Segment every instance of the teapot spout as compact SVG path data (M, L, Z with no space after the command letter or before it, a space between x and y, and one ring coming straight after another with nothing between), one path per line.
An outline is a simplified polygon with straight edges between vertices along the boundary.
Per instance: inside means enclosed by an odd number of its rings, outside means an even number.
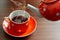
M38 17L42 18L42 14L41 16L39 9L35 7L30 4L27 4L27 8L35 12L36 13Z

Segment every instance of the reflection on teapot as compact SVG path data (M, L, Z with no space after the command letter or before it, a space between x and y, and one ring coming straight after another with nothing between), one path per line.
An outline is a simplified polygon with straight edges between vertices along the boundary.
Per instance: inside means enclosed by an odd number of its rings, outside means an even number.
M60 0L42 0L40 4L39 3L39 8L37 8L29 4L27 5L27 9L28 8L33 11L40 17L42 17L42 16L49 20L54 21L56 21L60 19Z

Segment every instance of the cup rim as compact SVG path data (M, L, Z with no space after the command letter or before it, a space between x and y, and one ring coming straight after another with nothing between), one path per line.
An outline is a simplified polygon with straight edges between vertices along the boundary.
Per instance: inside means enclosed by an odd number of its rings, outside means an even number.
M10 21L11 21L16 24L22 24L27 23L30 19L30 15L27 11L23 10L15 10L14 12L13 10L9 16ZM29 17L25 22L19 23L15 22L10 18L11 14L12 14L17 11L25 11L27 15L28 13Z

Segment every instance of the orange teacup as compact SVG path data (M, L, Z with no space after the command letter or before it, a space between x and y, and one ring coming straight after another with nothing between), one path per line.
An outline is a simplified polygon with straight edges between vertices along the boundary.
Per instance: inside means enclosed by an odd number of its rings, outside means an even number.
M29 23L30 18L30 14L27 12L23 10L17 10L13 11L8 17L5 17L5 20L3 24L3 27L6 33L7 32L9 34L14 36L14 35L18 36L26 32L28 28L29 24L28 21Z

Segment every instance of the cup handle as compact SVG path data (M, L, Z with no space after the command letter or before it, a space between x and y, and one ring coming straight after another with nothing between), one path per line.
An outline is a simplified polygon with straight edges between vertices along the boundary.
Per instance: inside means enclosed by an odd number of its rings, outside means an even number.
M5 20L3 22L3 26L6 27L10 26L10 22L9 17L4 17Z
M4 17L5 21L9 23L10 21L9 17Z

